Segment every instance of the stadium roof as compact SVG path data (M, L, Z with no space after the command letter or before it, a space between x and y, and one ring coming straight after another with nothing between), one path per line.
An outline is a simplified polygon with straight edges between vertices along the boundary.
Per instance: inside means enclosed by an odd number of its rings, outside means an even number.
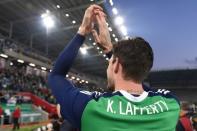
M105 1L101 0L94 1L96 0L0 0L0 33L5 36L13 39L19 42L18 45L31 49L37 52L54 60L69 41L75 34L82 20L85 10L89 5L94 3L98 4L104 8ZM88 53L85 55L79 54L76 60L74 65L74 69L79 70L84 73L91 73L89 74L105 77L105 70L107 66L107 62L101 51L97 49L97 47L93 45L94 40L93 40L92 36L88 36L85 42L84 47L86 48ZM48 10L53 17L55 23L55 27L51 29L46 30L42 23L41 14L45 13ZM109 26L113 28L111 35L114 33L118 39L120 35L114 25L109 16L108 19Z

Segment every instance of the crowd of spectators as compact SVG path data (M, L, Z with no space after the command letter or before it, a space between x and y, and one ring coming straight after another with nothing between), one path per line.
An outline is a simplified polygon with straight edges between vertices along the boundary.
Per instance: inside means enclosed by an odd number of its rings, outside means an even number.
M34 74L27 74L25 68L21 67L22 68L15 67L13 66L12 68L8 69L4 69L0 71L0 90L2 94L3 92L2 96L4 93L4 96L12 96L16 94L18 92L30 92L45 100L49 102L49 103L56 104L56 101L51 93L49 89L46 88L46 78L42 77L43 76L38 76Z
M45 100L52 104L57 104L55 99L51 92L50 88L47 87L47 76L44 77L44 76L33 74L26 73L26 69L25 66L19 67L15 66L11 66L13 67L5 69L0 69L0 95L4 95L7 99L14 95L16 95L17 92L30 92ZM70 79L73 84L81 90L94 91L104 92L105 90L102 88L98 88L95 84L91 83L80 83L79 81Z

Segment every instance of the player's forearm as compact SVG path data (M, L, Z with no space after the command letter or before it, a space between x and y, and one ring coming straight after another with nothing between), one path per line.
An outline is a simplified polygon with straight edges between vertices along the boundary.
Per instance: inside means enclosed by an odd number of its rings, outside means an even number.
M65 76L68 72L71 67L72 64L78 53L78 51L80 47L83 43L85 39L86 38L82 35L78 33L78 34L75 35L75 36L64 49L59 55L56 61L55 65L53 69L52 74L56 74Z

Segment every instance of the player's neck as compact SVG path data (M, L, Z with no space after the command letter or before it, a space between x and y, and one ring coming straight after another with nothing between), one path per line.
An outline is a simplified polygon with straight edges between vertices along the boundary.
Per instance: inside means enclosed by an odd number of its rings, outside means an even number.
M131 94L138 94L138 95L143 93L144 91L144 90L141 83L136 83L130 80L117 80L119 81L115 82L115 91L119 90L123 90L126 91Z

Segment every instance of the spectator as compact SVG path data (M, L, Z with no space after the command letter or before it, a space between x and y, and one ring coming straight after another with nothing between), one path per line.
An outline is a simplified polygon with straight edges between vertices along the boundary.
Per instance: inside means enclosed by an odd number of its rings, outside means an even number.
M194 131L197 131L197 114L193 116L193 119L192 117Z
M17 129L15 128L20 129L20 125L19 120L21 116L21 111L19 107L20 106L17 106L14 111L13 114L13 130Z
M3 112L4 114L2 107L0 105L0 123L1 125L3 118L2 120L3 116Z
M1 106L0 107L0 118L3 114L3 110Z
M191 114L190 110L190 106L188 102L182 102L181 105L180 119L179 119L176 129L176 131L193 131L192 122L191 124L190 118L190 114Z

